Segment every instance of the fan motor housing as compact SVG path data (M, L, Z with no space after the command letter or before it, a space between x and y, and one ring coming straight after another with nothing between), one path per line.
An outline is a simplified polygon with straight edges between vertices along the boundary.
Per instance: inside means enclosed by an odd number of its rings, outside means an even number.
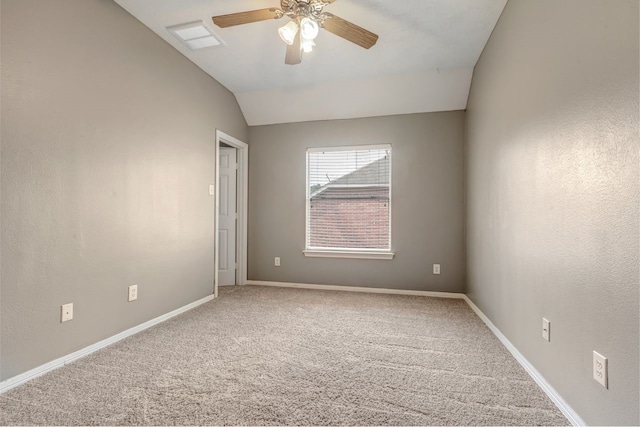
M292 19L307 17L313 19L320 24L324 20L323 9L326 4L323 0L281 0L281 7L285 15L289 16Z

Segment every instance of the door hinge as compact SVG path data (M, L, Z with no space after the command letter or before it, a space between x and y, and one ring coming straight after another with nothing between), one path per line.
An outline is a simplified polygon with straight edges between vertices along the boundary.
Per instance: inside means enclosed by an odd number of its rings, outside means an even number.
M238 217L238 213L235 213L234 216L234 217L237 221Z
M235 269L237 270L239 266L238 263L235 263L234 268Z
M237 162L235 165L235 169L238 170L239 166Z

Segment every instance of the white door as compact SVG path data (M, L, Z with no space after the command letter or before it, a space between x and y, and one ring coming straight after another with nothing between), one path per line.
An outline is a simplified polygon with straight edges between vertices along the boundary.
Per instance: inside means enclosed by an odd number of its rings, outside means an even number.
M236 285L236 224L237 220L236 207L236 184L237 180L236 173L236 148L220 147L219 156L220 161L219 168L219 225L218 229L219 235L219 251L218 255L219 269L219 285Z

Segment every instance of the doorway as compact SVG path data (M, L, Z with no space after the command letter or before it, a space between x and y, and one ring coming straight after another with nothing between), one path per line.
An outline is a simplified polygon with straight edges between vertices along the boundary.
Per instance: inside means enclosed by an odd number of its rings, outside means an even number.
M214 296L218 297L218 287L225 285L242 285L246 283L247 277L247 216L248 194L248 145L241 141L217 129L216 134L215 165L216 163L215 196L215 249L214 272Z

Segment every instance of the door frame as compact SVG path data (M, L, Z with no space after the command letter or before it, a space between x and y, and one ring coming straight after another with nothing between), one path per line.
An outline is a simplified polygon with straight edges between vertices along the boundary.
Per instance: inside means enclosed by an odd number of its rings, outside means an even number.
M236 231L236 260L238 267L236 270L236 285L244 285L247 280L247 228L248 218L247 214L248 204L248 165L249 145L229 135L216 128L215 161L215 199L214 232L214 298L218 297L219 276L218 278L219 268L218 254L219 252L219 197L220 177L219 172L220 150L219 150L221 142L237 150L237 211L238 217Z

